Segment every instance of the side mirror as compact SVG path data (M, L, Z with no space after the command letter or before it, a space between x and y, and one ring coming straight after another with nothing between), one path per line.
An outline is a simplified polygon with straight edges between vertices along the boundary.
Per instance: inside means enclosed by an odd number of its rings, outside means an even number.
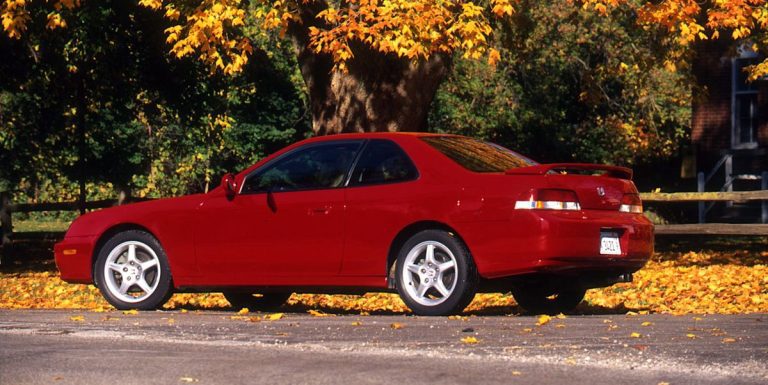
M237 192L237 187L234 175L227 173L221 179L221 186L225 193L227 199L232 200L235 196Z

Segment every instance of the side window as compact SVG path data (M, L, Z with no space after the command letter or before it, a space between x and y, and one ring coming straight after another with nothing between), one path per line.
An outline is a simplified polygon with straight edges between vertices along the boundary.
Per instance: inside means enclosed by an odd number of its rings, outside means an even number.
M247 177L243 186L242 193L247 193L271 191L287 191L313 189L323 189L341 187L344 183L350 167L361 145L361 141L346 141L318 144L312 144L294 151L259 169Z
M354 186L388 183L401 182L416 179L418 176L418 172L409 158L401 148L396 144L388 140L371 140L365 148L356 166L349 185Z

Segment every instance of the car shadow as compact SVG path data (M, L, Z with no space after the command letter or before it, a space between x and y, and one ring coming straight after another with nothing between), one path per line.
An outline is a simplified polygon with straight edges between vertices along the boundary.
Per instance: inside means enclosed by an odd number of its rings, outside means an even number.
M363 311L323 306L312 306L301 304L287 304L271 311L256 311L247 313L252 315L270 314L278 312L290 314L314 314L318 316L370 315L383 316L412 316L411 311L387 310ZM613 307L609 307L582 303L575 309L563 314L567 316L621 315L630 312L638 313L650 310L643 308L628 308L623 304ZM516 304L511 306L491 306L476 310L463 311L458 316L496 317L509 316L518 316L522 317L537 316L541 314L528 312ZM168 311L182 311L221 312L238 313L241 309L226 306L208 307L186 304L164 309Z
M47 240L16 240L10 244L3 245L0 254L0 273L24 273L53 272L57 271L53 256L53 248L54 242Z

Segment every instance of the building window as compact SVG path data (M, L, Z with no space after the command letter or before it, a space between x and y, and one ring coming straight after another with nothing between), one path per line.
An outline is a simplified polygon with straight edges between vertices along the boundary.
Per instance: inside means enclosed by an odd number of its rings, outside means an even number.
M758 63L758 59L754 57L743 57L753 55L742 55L742 57L733 60L732 89L732 148L753 148L757 146L756 139L756 134L758 122L758 88L756 82L747 82L748 73L744 71L746 67Z

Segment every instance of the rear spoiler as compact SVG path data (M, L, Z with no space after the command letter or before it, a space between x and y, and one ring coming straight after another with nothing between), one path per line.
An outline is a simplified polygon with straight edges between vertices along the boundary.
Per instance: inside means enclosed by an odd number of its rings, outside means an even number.
M582 163L551 163L549 164L540 164L531 166L509 169L504 173L512 175L543 175L552 172L567 172L568 170L591 171L603 171L603 176L607 176L624 179L631 180L634 172L631 169L624 167L596 164Z

